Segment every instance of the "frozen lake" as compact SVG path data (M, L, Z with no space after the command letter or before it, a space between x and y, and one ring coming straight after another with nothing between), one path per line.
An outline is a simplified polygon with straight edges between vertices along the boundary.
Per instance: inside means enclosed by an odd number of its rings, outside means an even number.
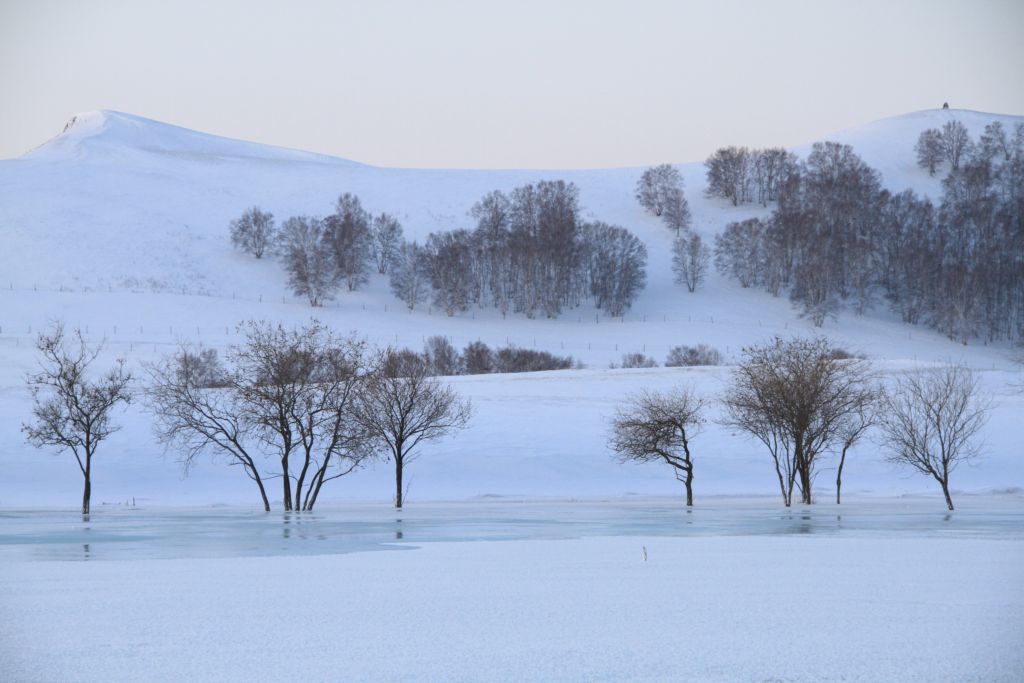
M415 504L399 512L384 504L358 504L325 507L312 513L261 512L243 508L149 508L99 507L87 520L69 511L0 511L0 560L104 560L329 555L375 550L402 549L424 543L449 541L544 540L601 537L776 536L807 535L853 537L1024 539L1024 497L1009 496L960 496L956 512L946 513L940 497L914 498L854 499L840 506L828 503L785 509L775 498L706 498L688 512L678 499L620 499L601 501L524 501L490 500Z

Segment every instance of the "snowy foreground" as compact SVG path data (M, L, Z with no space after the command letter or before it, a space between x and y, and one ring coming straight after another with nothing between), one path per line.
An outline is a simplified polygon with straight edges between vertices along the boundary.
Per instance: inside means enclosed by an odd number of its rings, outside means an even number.
M0 527L0 669L10 681L99 680L502 680L919 681L1018 680L1024 664L1019 638L1024 629L1024 502L1018 496L979 496L966 499L952 516L940 512L932 499L870 499L784 511L774 500L712 499L689 515L669 500L540 503L490 502L426 505L397 514L383 506L355 506L292 518L233 509L101 512L87 524L67 513L7 513Z

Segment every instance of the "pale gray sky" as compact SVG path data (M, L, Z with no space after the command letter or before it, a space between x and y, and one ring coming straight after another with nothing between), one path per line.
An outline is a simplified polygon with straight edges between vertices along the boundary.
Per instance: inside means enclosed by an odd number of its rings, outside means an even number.
M878 118L942 105L1024 115L1024 2L1013 0L570 1L534 0L417 2L398 0L268 2L65 0L0 0L0 158L16 157L55 134L77 112L98 109L121 110L220 135L327 153L379 165L421 167L604 167L702 159L717 146L799 144Z

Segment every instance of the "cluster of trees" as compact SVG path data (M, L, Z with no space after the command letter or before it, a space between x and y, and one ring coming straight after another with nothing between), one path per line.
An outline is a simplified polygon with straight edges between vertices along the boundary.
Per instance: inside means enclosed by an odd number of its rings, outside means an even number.
M665 361L664 366L669 367L716 366L722 363L721 353L716 349L705 344L699 344L695 346L680 345L671 347ZM652 368L658 366L657 360L641 352L630 352L623 355L619 368ZM612 368L617 367L613 363Z
M309 216L294 216L283 222L280 227L275 227L273 215L256 207L247 210L229 225L233 245L259 259L267 252L280 255L289 278L289 286L296 295L306 297L312 306L319 306L331 299L342 286L352 292L366 283L372 269L384 275L398 256L403 240L402 226L395 217L386 213L373 216L363 208L358 197L346 192L337 199L335 213L325 217Z
M867 362L839 351L824 338L784 340L777 338L770 344L746 348L722 400L726 411L721 424L744 431L763 443L772 460L784 505L791 506L795 491L804 505L813 503L812 485L823 457L830 453L837 455L836 502L840 504L843 469L848 451L873 427L879 428L889 460L934 478L941 487L949 510L955 509L949 491L950 474L960 465L978 455L977 436L985 424L990 405L978 396L978 379L964 366L950 366L907 374L886 390L881 387ZM644 392L621 407L612 422L609 446L625 462L665 462L685 486L688 507L693 504L693 441L705 423L708 400L684 387L665 393Z
M705 162L707 185L706 194L710 197L717 197L731 201L734 206L755 201L763 206L777 200L789 177L798 167L797 157L783 148L753 149L731 146L716 150Z
M569 356L559 356L549 352L520 348L510 344L504 347L493 349L481 341L469 342L461 352L445 336L432 336L425 340L423 351L419 353L407 348L395 351L395 360L400 363L422 363L431 376L443 376L531 372L577 368L582 367Z
M596 307L615 317L623 314L646 284L646 246L625 228L597 221L582 221L576 185L562 181L544 181L515 188L511 193L491 192L474 205L470 213L477 222L476 228L432 233L423 245L405 241L400 223L386 212L374 217L362 208L359 198L346 192L338 199L335 213L327 217L295 216L275 229L272 215L253 208L231 223L232 243L257 258L272 251L280 255L288 272L290 289L316 307L331 299L342 285L351 292L367 282L371 269L388 276L392 292L411 310L427 300L450 316L474 306L492 306L501 311L553 317L591 297ZM690 220L683 198L686 225Z
M705 278L710 260L710 251L700 236L691 229L691 215L684 191L683 180L678 170L669 164L663 164L646 169L636 184L635 197L645 210L662 219L666 226L674 232L672 267L676 282L685 285L691 294Z
M433 376L425 361L397 363L395 350L374 351L354 335L340 338L316 320L294 331L259 321L243 324L244 342L228 348L225 360L213 349L184 347L159 362L147 365L148 382L142 391L161 441L179 453L186 471L202 454L216 457L238 466L257 487L264 509L271 510L265 482L276 477L281 483L284 510L313 510L324 485L381 456L396 463L396 508L403 506L402 469L418 455L417 446L465 426L471 414L470 404ZM89 514L91 489L91 461L98 445L118 428L111 423L112 409L135 396L123 359L98 378L89 369L101 350L86 343L78 331L70 341L60 325L39 337L40 371L28 378L33 397L33 421L22 426L31 444L72 451L84 476L83 514ZM267 457L275 464L265 467Z
M936 128L928 129L921 133L915 146L919 166L928 170L933 177L942 163L948 162L950 170L958 170L962 159L971 154L974 146L966 127L958 120L950 120L940 129ZM990 148L993 157L998 153L1005 153L1007 160L1010 155L1010 148L1001 123L995 121L986 129L982 145Z
M1009 138L998 123L990 124L977 145L968 138L942 183L942 197L937 205L909 190L895 195L881 188L879 174L864 163L851 147L833 142L816 143L806 161L790 172L780 190L777 207L767 219L754 218L729 224L715 241L715 264L719 271L736 278L743 287L760 286L775 295L786 292L805 316L820 326L847 303L858 315L884 301L908 323L924 323L965 344L972 337L1019 340L1024 338L1024 125ZM960 124L952 121L947 128L961 130Z
M432 233L423 245L403 244L391 272L391 290L412 309L429 295L433 304L450 316L473 305L490 306L504 312L523 313L532 318L542 315L553 318L567 308L577 307L589 296L597 307L616 317L623 314L646 284L646 246L625 228L604 223L582 221L576 185L562 181L544 181L515 188L508 194L492 191L475 204L470 213L477 222L475 229Z

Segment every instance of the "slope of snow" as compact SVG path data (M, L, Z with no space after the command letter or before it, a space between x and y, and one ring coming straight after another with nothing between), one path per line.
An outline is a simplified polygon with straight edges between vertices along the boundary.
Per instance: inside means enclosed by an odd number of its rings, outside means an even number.
M427 335L447 334L458 347L478 338L495 347L508 343L572 355L590 370L525 377L460 378L457 386L476 401L478 413L467 433L433 447L414 476L413 495L429 498L483 495L564 495L675 494L677 483L662 469L623 467L611 462L604 446L607 418L626 394L688 381L711 397L721 391L729 369L628 371L604 370L628 351L643 351L662 361L672 345L710 343L734 363L742 346L783 335L824 333L852 351L864 353L890 374L923 363L961 360L985 373L985 385L996 403L986 460L957 472L954 487L972 491L1024 486L1024 467L1017 456L1020 373L1003 346L958 345L927 329L900 324L881 306L863 318L846 313L820 331L796 316L787 300L742 287L715 274L693 295L671 281L670 232L637 205L632 192L641 169L581 171L441 171L378 168L317 155L227 140L112 111L79 115L65 132L23 158L0 162L0 456L7 474L0 482L0 506L74 504L80 477L70 462L25 446L19 428L30 408L21 377L33 364L32 337L55 318L108 342L109 354L126 354L133 367L170 350L182 339L223 347L238 340L234 325L249 318L300 324L315 315L340 330L356 330L374 343L420 347ZM650 251L648 286L625 318L612 321L585 305L554 320L531 320L476 308L448 319L427 307L409 313L390 295L385 279L375 275L364 291L340 294L337 301L317 311L288 294L281 265L271 258L258 261L231 250L226 227L244 209L256 203L281 219L300 213L327 214L341 191L357 193L367 210L397 214L408 237L422 239L431 231L470 226L469 207L488 191L556 177L577 183L586 215L626 226L642 238ZM162 456L142 408L134 405L124 417L126 428L105 444L96 464L95 501L121 501L134 496L162 503L252 502L248 485L233 469L209 465L183 480L172 455ZM936 197L941 182L915 167L913 146L920 131L956 117L976 136L987 123L1000 119L1008 128L1024 119L963 111L927 111L880 121L833 136L854 146L895 191L907 186ZM699 466L697 493L774 493L770 463L756 445L711 424L703 438L710 455ZM703 164L681 164L696 229L710 238L728 222L767 212L704 197ZM858 450L865 469L850 471L850 489L879 493L931 491L933 483L885 465L877 446L868 442ZM346 480L329 497L387 499L389 470L384 465Z

